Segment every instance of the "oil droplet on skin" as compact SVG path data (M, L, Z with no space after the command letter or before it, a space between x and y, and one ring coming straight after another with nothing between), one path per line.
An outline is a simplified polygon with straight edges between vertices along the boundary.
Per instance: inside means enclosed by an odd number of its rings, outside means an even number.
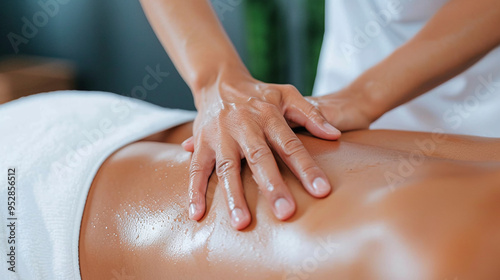
M270 192L274 191L274 186L270 183L268 183L267 186L267 190Z

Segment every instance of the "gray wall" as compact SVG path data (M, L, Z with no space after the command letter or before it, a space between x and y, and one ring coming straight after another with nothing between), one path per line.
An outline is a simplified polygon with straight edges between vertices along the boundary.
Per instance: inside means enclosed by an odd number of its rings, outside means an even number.
M144 77L148 74L147 67L154 69L159 65L160 71L169 73L168 77L162 79L157 88L146 92L145 97L142 93L135 95L160 106L190 109L194 109L192 97L188 88L178 74L149 25L138 0L29 0L0 0L0 56L16 54L15 49L7 36L14 33L24 37L22 30L24 24L23 18L34 24L34 17L40 27L27 33L31 38L26 38L28 42L19 44L17 54L27 54L63 58L74 61L77 65L79 89L108 91L130 96L134 88L141 85ZM243 1L225 0L213 0L225 28L239 52L245 60ZM50 16L38 2L54 4L49 6L54 11Z

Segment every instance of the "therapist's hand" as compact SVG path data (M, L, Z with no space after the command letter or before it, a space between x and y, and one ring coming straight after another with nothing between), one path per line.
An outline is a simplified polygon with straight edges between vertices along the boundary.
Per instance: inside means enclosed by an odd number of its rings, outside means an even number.
M331 124L341 131L345 131L363 129L367 129L371 123L377 119L381 114L375 109L376 105L372 103L367 95L363 93L350 88L346 88L334 93L322 96L314 97L306 97L306 98L328 121ZM296 124L291 124L292 128Z
M340 132L328 123L316 107L310 103L291 85L268 84L255 80L247 73L221 73L213 83L194 95L198 114L194 122L193 137L186 140L182 146L193 153L190 170L189 198L190 196L189 215L191 219L198 220L204 216L206 206L205 199L208 179L215 167L219 185L225 189L232 227L241 230L250 224L251 218L244 195L240 175L241 159L245 157L258 185L270 204L276 217L281 220L286 220L292 216L296 208L295 201L281 175L272 151L273 149L288 166L310 194L316 197L323 197L331 193L331 187L326 176L311 157L286 121L303 126L312 134L323 139L334 140L339 138Z

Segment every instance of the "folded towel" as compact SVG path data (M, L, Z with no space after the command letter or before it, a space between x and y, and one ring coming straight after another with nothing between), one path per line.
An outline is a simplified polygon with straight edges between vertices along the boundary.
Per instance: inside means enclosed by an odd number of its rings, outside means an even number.
M78 249L81 220L89 188L98 169L104 160L113 152L127 144L166 129L194 119L196 112L163 108L141 101L109 93L99 92L62 91L35 95L19 99L0 106L0 279L80 279ZM9 210L8 201L13 207Z

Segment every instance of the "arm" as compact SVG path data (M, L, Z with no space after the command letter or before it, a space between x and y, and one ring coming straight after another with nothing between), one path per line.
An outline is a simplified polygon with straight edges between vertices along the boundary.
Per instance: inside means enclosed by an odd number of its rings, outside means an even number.
M240 229L246 227L251 220L244 196L240 177L241 159L246 158L260 188L269 201L276 216L281 219L287 219L295 212L295 202L280 174L270 146L274 149L301 181L307 190L316 197L326 196L331 190L328 179L304 148L302 144L288 126L287 121L293 122L306 127L310 132L319 137L333 140L339 138L339 131L329 125L319 111L305 100L293 86L268 84L253 79L239 57L220 24L208 1L192 0L140 0L156 33L172 60L192 91L197 109L199 113L194 123L193 138L185 144L186 149L194 151L190 168L190 218L197 220L202 218L206 208L205 196L208 179L214 167L226 193L232 223L235 228Z
M337 128L344 130L364 128L388 111L440 85L464 71L500 44L500 2L495 0L468 1L464 0L453 0L443 6L417 35L382 61L361 75L347 88L324 98L312 99L319 108L323 107L323 113ZM338 107L338 110L325 110L328 106ZM344 114L348 116L354 115L354 118L341 118ZM360 120L353 123L352 119Z
M194 94L195 102L200 101L199 96L203 94L202 90L217 79L220 72L225 71L235 71L237 75L248 76L249 74L236 51L229 40L212 9L208 1L184 0L171 0L167 1L149 0L141 0L145 12L159 39L179 72Z

